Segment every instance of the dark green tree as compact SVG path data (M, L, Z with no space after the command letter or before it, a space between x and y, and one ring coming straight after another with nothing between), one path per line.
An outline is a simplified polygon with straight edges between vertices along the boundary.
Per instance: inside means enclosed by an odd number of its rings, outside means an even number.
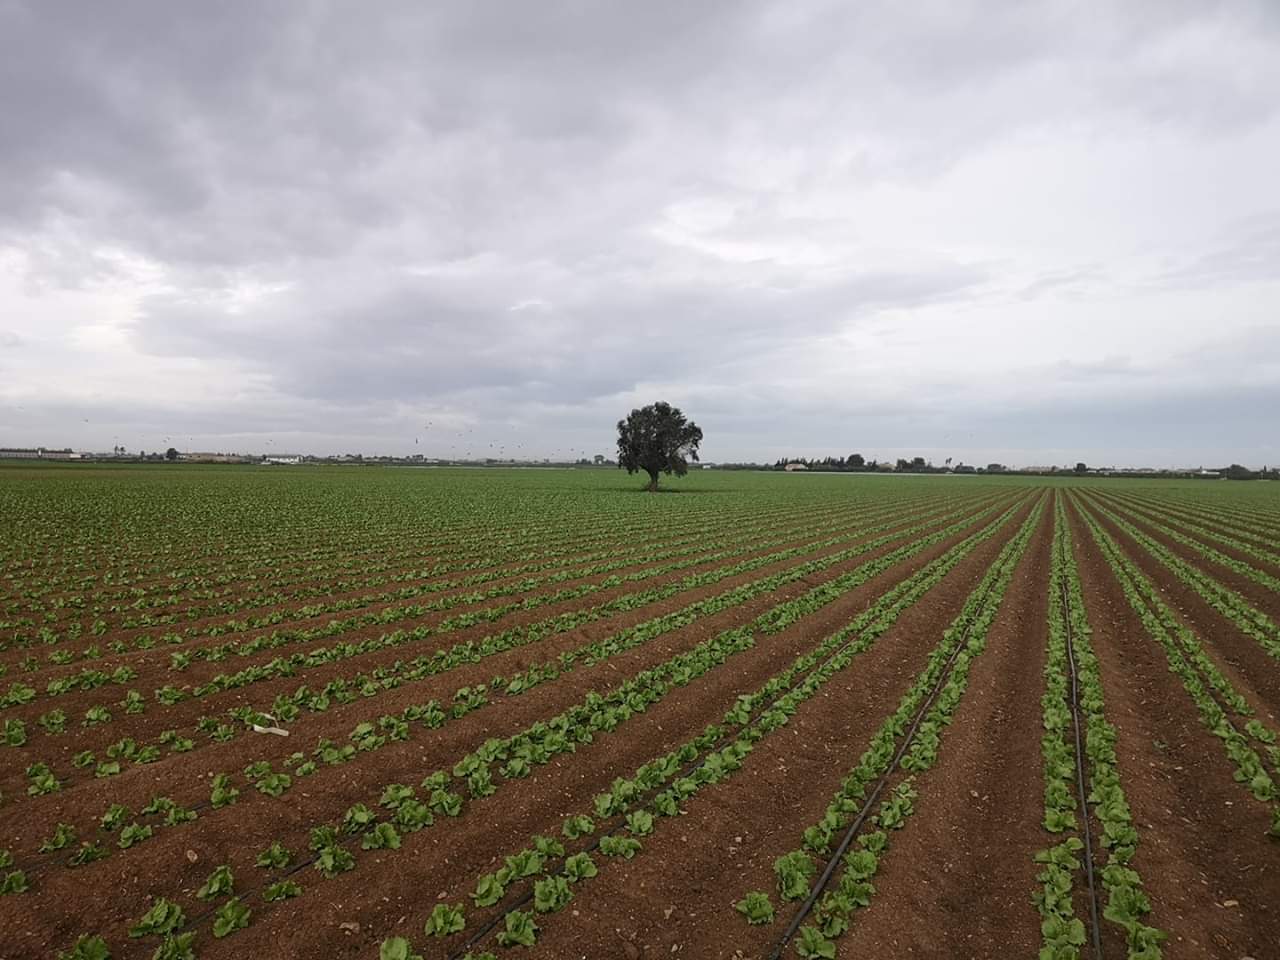
M177 460L179 454L176 448L171 447L166 450L165 457L166 460L171 462Z
M1087 465L1083 462L1077 462L1073 471L1077 474L1085 474L1087 471Z
M650 477L649 492L657 492L660 472L682 476L687 473L689 459L698 461L698 447L703 437L702 430L686 418L680 410L665 402L660 401L632 411L627 418L618 422L618 466L627 470L629 474L644 470Z

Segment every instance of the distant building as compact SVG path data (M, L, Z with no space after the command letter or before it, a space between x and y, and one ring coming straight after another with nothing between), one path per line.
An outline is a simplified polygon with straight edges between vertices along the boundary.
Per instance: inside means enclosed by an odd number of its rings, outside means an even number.
M185 462L202 463L242 463L247 461L242 454L214 452L187 452L178 454L178 459Z
M68 460L81 459L81 455L69 449L55 450L39 447L37 448L0 448L0 459L17 459Z
M785 465L784 470L787 472L794 472L807 471L808 469L807 465L799 462L790 462Z
M303 459L303 455L277 454L264 457L263 462L268 464L285 465L297 465L302 463Z

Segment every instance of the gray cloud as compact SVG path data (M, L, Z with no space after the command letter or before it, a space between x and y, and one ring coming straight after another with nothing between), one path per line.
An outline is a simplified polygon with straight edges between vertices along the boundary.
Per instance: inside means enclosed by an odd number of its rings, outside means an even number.
M403 448L431 416L498 445L516 428L546 450L610 445L610 425L628 405L660 394L687 404L724 456L771 458L790 443L954 444L1037 454L1054 428L1100 452L1134 445L1162 408L1176 417L1189 388L1213 411L1236 402L1240 368L1264 385L1274 351L1280 198L1270 173L1280 140L1274 3L1119 2L1084 14L1068 3L922 5L748 2L379 4L375 11L332 3L111 4L0 1L0 308L0 366L19 373L0 389L0 408L24 407L0 441L46 442L64 414L94 407L97 433L67 414L67 442L108 446L101 432L185 433L252 445L273 431L308 449ZM1101 410L1131 401L1152 412L1109 419L1078 399L1082 389ZM1186 450L1224 436L1194 417ZM1148 351L1142 332L1166 319L1160 341ZM1220 357L1191 374L1186 354Z

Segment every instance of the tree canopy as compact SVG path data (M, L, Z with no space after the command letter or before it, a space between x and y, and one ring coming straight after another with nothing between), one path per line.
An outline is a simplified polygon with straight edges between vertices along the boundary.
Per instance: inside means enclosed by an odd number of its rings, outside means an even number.
M618 459L620 468L625 468L629 474L644 470L650 477L649 492L657 492L659 473L682 475L687 473L689 459L698 461L698 447L703 438L702 430L678 409L662 401L632 411L628 417L618 422Z

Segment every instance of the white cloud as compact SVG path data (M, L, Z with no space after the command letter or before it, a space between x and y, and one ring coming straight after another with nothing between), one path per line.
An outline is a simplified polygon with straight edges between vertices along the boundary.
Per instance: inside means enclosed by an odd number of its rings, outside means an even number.
M612 423L632 405L661 397L680 403L705 428L710 459L773 458L784 453L946 454L969 460L1276 460L1258 410L1280 406L1280 187L1275 4L1116 3L1089 10L1055 0L1023 4L668 3L622 8L482 3L380 5L376 16L335 4L209 5L196 14L33 3L0 5L0 165L0 442L106 447L127 432L134 448L197 432L209 446L454 453L520 446L527 455L612 448Z

